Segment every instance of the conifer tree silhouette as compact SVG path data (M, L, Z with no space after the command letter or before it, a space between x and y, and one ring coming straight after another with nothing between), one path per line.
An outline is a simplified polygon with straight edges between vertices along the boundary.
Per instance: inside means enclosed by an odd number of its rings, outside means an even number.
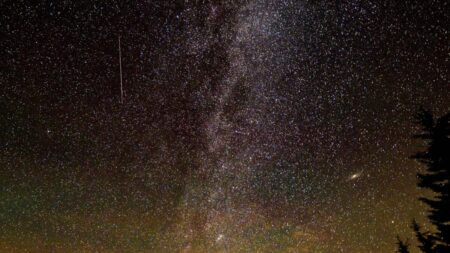
M427 166L427 170L423 173L417 174L419 180L418 185L419 187L431 190L435 196L431 198L424 197L418 198L423 202L428 205L429 209L428 217L430 221L436 227L436 232L422 232L420 227L414 220L412 225L419 243L419 248L424 252L437 252L439 253L450 252L450 112L435 120L431 112L422 110L419 114L417 118L422 127L422 132L414 137L427 141L427 148L424 152L419 152L412 158L416 159Z
M412 225L412 227L416 235L419 244L418 246L421 251L425 253L434 253L435 251L433 248L434 244L434 240L430 232L423 232L422 233L421 228L415 220L413 220Z
M397 237L397 253L409 253L409 244L407 242L403 242L399 237L398 235Z

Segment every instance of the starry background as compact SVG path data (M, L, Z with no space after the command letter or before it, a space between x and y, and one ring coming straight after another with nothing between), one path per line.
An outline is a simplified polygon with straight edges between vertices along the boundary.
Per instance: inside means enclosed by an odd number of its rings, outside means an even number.
M0 252L394 252L397 233L404 239L413 237L409 224L413 216L423 223L424 207L416 199L422 192L415 188L415 173L424 167L408 158L424 146L410 138L417 129L413 116L422 105L438 114L450 111L449 38L450 11L447 1L328 1L262 0L234 1L149 0L133 1L1 1L0 32L1 63L0 74ZM118 36L122 41L124 102L120 103Z

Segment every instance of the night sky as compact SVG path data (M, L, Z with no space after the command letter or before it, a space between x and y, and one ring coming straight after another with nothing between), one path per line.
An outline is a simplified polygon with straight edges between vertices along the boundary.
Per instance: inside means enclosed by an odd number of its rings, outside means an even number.
M423 224L426 207L416 199L424 192L416 187L416 173L425 167L409 158L425 146L411 137L418 130L413 117L421 106L440 115L450 111L450 14L448 1L349 1L249 0L35 1L3 0L0 7L0 252L327 252L394 252L397 233L414 244L410 222L414 217ZM121 40L124 97L121 104L118 36Z

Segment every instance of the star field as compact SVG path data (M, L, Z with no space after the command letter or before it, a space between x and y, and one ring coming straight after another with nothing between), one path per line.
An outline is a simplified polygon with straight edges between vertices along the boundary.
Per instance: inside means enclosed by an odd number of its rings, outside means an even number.
M423 192L416 187L416 173L425 168L409 158L424 146L411 138L417 129L413 116L422 105L440 115L450 110L449 59L449 5L444 1L347 1L343 2L279 0L194 1L188 0L158 1L45 1L35 4L24 1L3 1L0 5L0 46L2 55L0 105L0 252L394 252L396 236L413 239L410 223L414 217L421 223L426 209L417 199ZM119 35L121 39L124 99L121 104L118 45Z

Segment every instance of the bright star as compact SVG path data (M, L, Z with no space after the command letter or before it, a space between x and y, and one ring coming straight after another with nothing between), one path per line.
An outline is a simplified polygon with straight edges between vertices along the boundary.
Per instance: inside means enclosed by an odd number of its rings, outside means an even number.
M216 242L218 242L222 240L224 236L223 234L219 234L216 239Z

